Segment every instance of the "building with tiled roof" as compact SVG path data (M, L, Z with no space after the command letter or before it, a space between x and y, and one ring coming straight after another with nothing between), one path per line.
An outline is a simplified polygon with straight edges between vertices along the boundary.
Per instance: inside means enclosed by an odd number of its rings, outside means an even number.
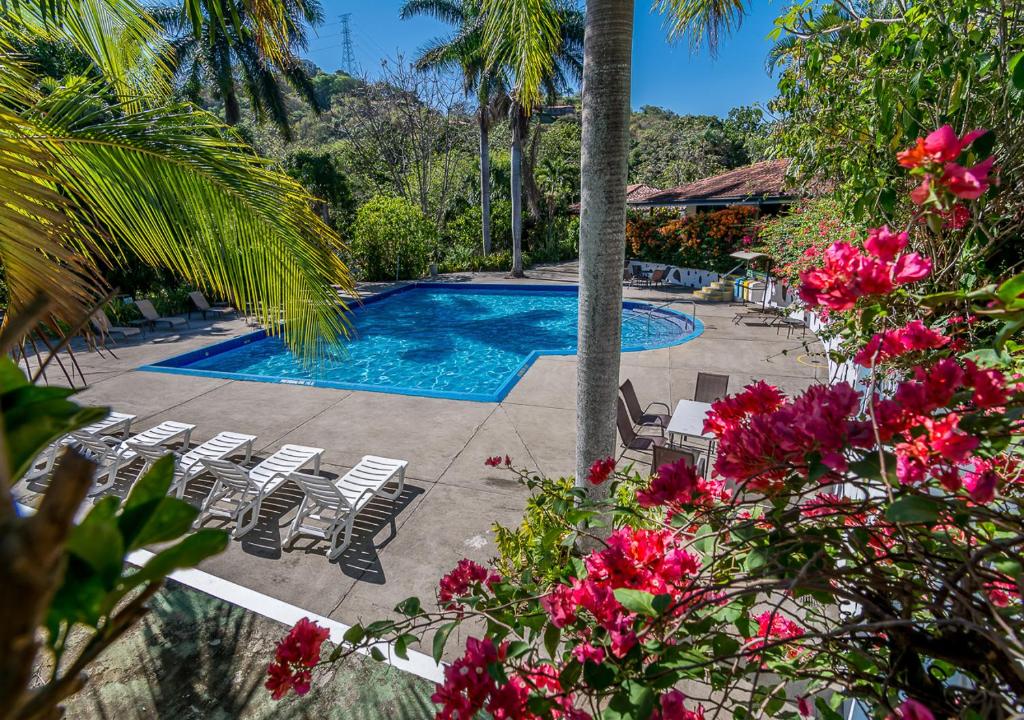
M631 203L636 208L709 208L743 204L754 205L767 209L773 206L788 205L797 197L798 193L786 187L786 174L790 162L786 158L764 161L727 171L718 175L695 181L670 189L648 195L644 200Z
M650 197L662 192L660 189L641 183L627 184L626 191L626 203L627 207L633 208L643 203ZM580 202L570 204L569 208L570 212L579 214L580 208Z

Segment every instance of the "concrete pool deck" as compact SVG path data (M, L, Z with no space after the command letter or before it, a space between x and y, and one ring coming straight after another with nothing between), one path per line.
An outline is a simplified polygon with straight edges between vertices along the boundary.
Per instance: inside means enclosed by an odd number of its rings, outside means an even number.
M223 430L255 434L256 457L264 457L286 442L326 448L322 468L326 474L341 475L367 453L409 460L406 490L395 504L377 500L359 515L353 545L335 562L326 561L325 543L302 538L287 552L280 547L283 532L302 496L297 488L287 483L264 506L257 528L201 567L207 572L313 612L350 624L386 616L397 602L411 595L432 599L439 577L463 557L483 561L495 554L491 523L514 525L520 520L526 492L504 471L483 466L488 455L510 455L514 462L554 477L571 473L574 468L576 356L541 356L501 403L486 403L135 371L135 368L250 331L242 320L195 324L191 332L151 334L141 341L118 343L112 354L81 351L75 355L88 385L75 399L138 415L134 431L171 419L197 424L192 441L200 442ZM730 392L761 378L791 393L826 379L821 345L811 335L731 322L737 307L697 302L697 316L705 323L704 335L676 347L622 354L620 376L632 380L642 402L658 400L671 404L693 396L698 370L728 374ZM675 301L678 310L693 297L681 291L626 288L627 298L660 303ZM573 264L533 270L525 283L574 281ZM444 279L469 282L512 282L502 274L466 274ZM60 382L60 370L51 370L50 381Z

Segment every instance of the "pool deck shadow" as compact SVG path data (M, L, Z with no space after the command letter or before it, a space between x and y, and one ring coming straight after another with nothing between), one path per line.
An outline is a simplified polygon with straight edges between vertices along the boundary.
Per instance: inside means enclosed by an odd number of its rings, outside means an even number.
M286 442L325 448L323 472L338 476L368 454L407 459L406 489L397 502L375 501L359 515L352 543L336 562L327 562L327 542L302 537L288 550L281 544L302 494L289 482L265 504L257 528L202 565L208 572L303 608L348 623L387 616L396 603L414 594L432 603L439 578L464 557L483 562L497 553L491 524L514 525L520 521L527 492L505 471L483 466L485 457L510 454L515 464L556 476L570 473L574 467L576 356L545 356L538 359L500 404L142 372L134 368L252 331L242 319L207 322L196 320L194 330L179 335L155 334L141 342L118 344L115 357L78 347L75 356L89 384L76 399L138 415L132 430L140 431L168 418L196 424L195 443L227 430L257 435L256 455L264 458ZM692 399L698 371L727 373L731 392L762 378L792 393L827 379L821 346L809 332L804 338L775 328L732 324L738 307L697 302L697 315L706 325L702 336L678 346L621 355L620 377L632 379L642 404L658 400L673 406L679 399ZM662 303L687 313L693 296L683 290L625 288L626 299ZM575 281L575 264L530 269L525 284ZM504 273L464 273L453 279L469 283L511 283ZM32 503L32 489L17 487L15 491ZM59 372L47 375L54 384L65 383ZM200 501L202 484L189 499Z

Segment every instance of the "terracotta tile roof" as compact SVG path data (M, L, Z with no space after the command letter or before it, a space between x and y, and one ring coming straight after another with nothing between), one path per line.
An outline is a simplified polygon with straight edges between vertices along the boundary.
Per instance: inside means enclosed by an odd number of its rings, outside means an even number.
M786 189L785 183L786 171L789 164L788 158L764 161L731 170L718 175L689 183L648 196L644 202L652 204L661 203L681 203L693 201L719 201L749 199L789 197L797 193Z
M626 198L627 204L631 203L644 201L651 196L662 192L660 189L641 183L627 185L626 192Z
M628 184L626 188L626 201L627 205L632 205L636 203L645 202L649 197L662 192L660 189L641 183ZM569 210L575 213L579 213L580 209L580 202L570 204Z

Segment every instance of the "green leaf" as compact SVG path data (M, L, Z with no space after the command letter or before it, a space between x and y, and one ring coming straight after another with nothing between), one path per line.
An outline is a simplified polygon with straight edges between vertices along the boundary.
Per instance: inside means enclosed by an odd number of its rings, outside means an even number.
M599 691L603 690L611 686L615 679L616 673L614 666L606 663L598 664L588 660L584 663L583 672L583 676L587 685Z
M370 648L370 656L376 661L381 662L385 661L386 658L383 652L377 647L375 646Z
M913 524L918 523L933 523L937 521L940 507L934 499L919 495L906 495L894 501L887 509L885 515L887 520L892 522Z
M370 637L380 637L389 632L395 627L395 623L392 621L386 620L374 621L366 627L365 630L366 635Z
M84 561L109 590L122 574L125 550L121 535L118 529L116 513L119 505L119 498L109 495L97 502L80 524L72 529L67 544L67 551Z
M651 593L644 591L625 588L618 588L614 590L614 595L617 601L629 611L651 617L658 617L658 612L654 606L655 596Z
M198 513L197 509L189 503L172 497L165 497L155 502L123 512L118 523L120 529L129 550L134 550L150 544L166 542L180 537L189 531Z
M457 626L458 622L449 622L438 629L434 636L432 643L432 656L436 663L440 664L446 643L449 636L453 629Z
M194 567L207 558L224 551L230 539L225 531L205 527L186 537L176 544L157 553L137 572L129 577L129 585L133 586L165 577L177 569Z
M420 599L414 596L405 599L395 606L395 612L408 617L412 617L418 615L422 612L422 607Z
M364 629L359 623L350 627L343 635L343 641L344 641L352 645L357 645L365 638L366 634Z
M1012 81L1014 86L1020 90L1024 90L1024 51L1011 58L1009 65L1012 75Z
M515 640L510 642L507 651L506 657L513 659L517 658L529 653L531 647L529 643L521 640Z
M1020 297L1024 292L1024 273L1020 273L1002 282L998 287L996 291L996 295L1005 305Z
M545 648L552 659L557 659L556 657L561 636L561 632L559 628L553 624L549 624L545 629L543 639Z
M407 650L409 643L415 641L415 636L408 634L402 634L394 641L394 649L395 655L401 659L406 660L408 659L408 654Z

